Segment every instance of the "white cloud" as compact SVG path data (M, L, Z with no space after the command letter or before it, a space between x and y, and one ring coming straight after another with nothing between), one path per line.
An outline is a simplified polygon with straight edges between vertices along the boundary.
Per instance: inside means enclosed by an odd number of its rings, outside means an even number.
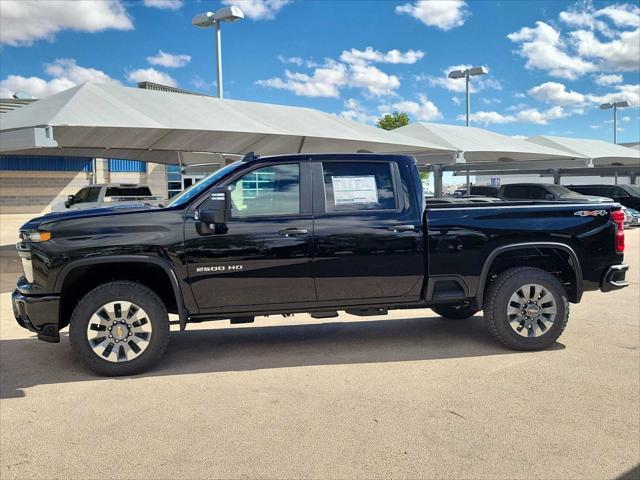
M194 75L194 76L190 81L191 85L203 92L211 92L216 87L217 83L215 80L211 81L207 81L198 75Z
M314 68L312 73L293 72L285 69L284 77L275 77L257 81L256 84L266 87L290 91L299 96L322 97L330 97L339 98L340 90L344 88L359 88L364 90L365 94L373 96L394 95L396 90L400 85L400 80L397 76L388 74L376 67L367 63L346 64L330 59L326 59L325 64Z
M567 54L564 50L566 46L559 33L551 26L538 20L535 28L524 27L517 32L512 33L507 36L511 41L521 44L518 53L526 59L525 68L547 70L552 76L568 79L574 79L586 73L598 70L595 64L572 55Z
M456 105L460 105L462 102L461 98L457 96L452 96L454 97L451 97L452 102Z
M365 108L361 106L357 100L351 98L344 102L344 106L346 110L341 111L340 116L359 122L372 124L376 122L378 118L374 115L368 114Z
M300 57L286 57L282 55L278 55L277 57L280 62L284 64L294 64L298 66L302 66L304 63L304 59Z
M291 3L292 0L222 0L222 3L226 5L234 5L240 7L247 18L254 20L273 20L280 9Z
M471 65L454 65L444 69L442 75L437 77L426 75L417 75L415 78L416 81L427 81L431 87L440 87L456 93L463 93L466 89L466 84L464 78L452 79L448 77L448 73L454 70L465 70L472 67ZM502 85L498 80L488 75L474 76L470 82L470 92L474 93L484 89L489 89L502 90ZM483 66L489 72L488 66Z
M622 83L623 79L623 76L618 74L601 74L594 77L594 81L597 85L604 86Z
M601 69L620 71L635 71L640 69L640 27L634 31L624 32L620 33L617 38L610 41L600 41L592 31L582 30L571 32L570 36L574 44L577 53L583 57L598 60Z
M632 121L630 120L632 119L628 116L623 116L625 117L622 117L621 121L626 122Z
M10 75L6 78L0 81L0 97L6 98L11 96L14 92L25 92L37 98L43 98L73 87L80 84L90 81L99 83L116 84L120 83L102 71L97 69L84 67L77 65L75 59L58 59L51 63L45 65L45 73L53 78L47 80L36 76L26 77L15 75Z
M418 102L405 100L394 103L390 105L383 105L379 106L379 110L383 115L395 111L406 112L419 121L431 121L441 119L442 115L436 105L428 99L426 95L420 94L418 97Z
M157 70L153 68L149 68L145 69L138 69L127 73L126 77L128 81L134 83L146 81L174 87L178 85L176 80L172 78L169 74Z
M192 57L186 54L173 54L164 52L161 50L159 50L157 55L147 57L147 60L150 64L162 66L170 68L176 68L183 67L190 62Z
M494 111L481 111L470 114L471 121L485 125L494 124L523 123L529 123L545 125L554 120L563 118L569 115L561 106L555 106L545 110L541 111L535 108L529 108L523 109L514 114L509 114L505 115ZM465 116L461 115L457 117L460 120L464 120Z
M144 5L148 7L158 8L159 9L176 10L180 9L183 5L183 0L143 0Z
M585 102L585 95L574 91L568 91L563 83L551 82L546 82L542 84L534 87L528 91L529 95L541 101L558 105L581 104Z
M405 52L401 52L396 49L391 50L385 53L375 50L371 47L366 47L365 50L352 49L343 51L339 59L345 63L363 65L373 63L406 64L413 64L424 57L424 52L411 49Z
M428 26L432 26L446 31L463 25L466 19L470 14L467 8L466 2L462 0L417 0L412 3L406 3L395 7L396 14L407 14L415 18Z
M516 43L520 44L518 53L527 59L526 68L546 70L552 75L560 78L575 79L587 73L607 71L640 71L640 7L628 4L614 4L598 10L589 2L581 2L559 14L560 23L574 29L563 35L559 25L555 28L548 23L538 21L535 28L525 27L508 35L509 39Z
M259 85L271 88L287 90L299 96L320 97L339 97L339 89L347 84L347 71L344 65L337 62L329 62L325 66L315 69L312 75L293 72L286 70L284 79L277 77L264 80L259 80L255 83Z
M44 39L53 40L55 34L63 30L71 30L85 32L97 32L109 29L126 30L133 30L133 24L123 5L120 0L89 0L81 2L75 1L71 2L59 0L38 1L28 0L0 0L0 44L6 44L14 46L27 46L38 40Z
M615 91L602 95L596 95L592 94L587 96L590 101L597 104L625 100L629 102L631 106L640 106L640 84L624 84L614 86Z
M601 127L601 125L591 124L593 125L588 126L592 129L600 129Z
M401 85L398 77L394 75L389 75L374 66L368 65L352 65L350 69L349 81L349 85L355 87L363 88L370 94L375 96L388 95L393 94L395 90Z

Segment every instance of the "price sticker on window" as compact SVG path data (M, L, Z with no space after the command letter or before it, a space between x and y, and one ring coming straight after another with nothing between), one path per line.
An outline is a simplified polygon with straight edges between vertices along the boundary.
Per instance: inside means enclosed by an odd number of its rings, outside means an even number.
M379 202L375 175L368 175L366 176L332 176L332 182L335 205L368 204L375 204Z

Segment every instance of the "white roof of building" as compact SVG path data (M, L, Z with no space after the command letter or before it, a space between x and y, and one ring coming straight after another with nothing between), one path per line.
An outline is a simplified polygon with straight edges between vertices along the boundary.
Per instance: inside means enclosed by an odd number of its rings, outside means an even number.
M164 163L177 163L177 152L211 152L241 154L255 152L260 155L295 153L355 152L362 151L386 153L433 154L433 163L446 163L453 160L454 152L442 146L373 127L313 109L198 96L92 83L86 83L2 115L0 119L0 153L43 155L67 155L134 159Z
M535 144L509 136L503 135L484 129L473 127L427 123L414 123L395 130L396 132L425 141L438 144L455 150L462 153L466 162L526 161L533 160L578 159L584 159L584 156L576 152L572 152Z
M617 165L627 165L640 166L640 151L630 148L599 140L551 136L537 136L526 139L527 141L538 145L554 148L572 154L581 155L592 160L594 165L598 166Z

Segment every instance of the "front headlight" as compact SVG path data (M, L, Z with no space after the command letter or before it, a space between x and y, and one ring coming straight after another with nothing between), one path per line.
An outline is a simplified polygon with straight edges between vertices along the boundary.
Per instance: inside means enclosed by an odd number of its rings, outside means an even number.
M50 240L52 236L51 232L47 231L35 230L24 230L20 232L20 238L25 242L31 242L35 243L44 242Z

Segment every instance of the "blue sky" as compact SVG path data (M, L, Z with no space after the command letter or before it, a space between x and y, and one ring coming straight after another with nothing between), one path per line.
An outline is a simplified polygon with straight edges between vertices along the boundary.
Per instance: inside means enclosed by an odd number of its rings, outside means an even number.
M407 111L413 120L464 124L464 80L447 80L446 71L462 65L482 65L489 69L489 75L473 78L472 102L473 124L511 135L529 136L543 134L612 139L611 111L598 110L599 103L626 98L634 106L619 112L618 141L639 141L640 67L640 9L637 2L486 1L428 1L405 0L383 1L256 0L198 1L165 0L76 2L1 0L0 29L1 52L0 93L3 97L18 89L42 98L88 80L135 85L135 81L146 80L172 83L183 88L215 94L214 29L199 29L189 24L193 15L234 2L246 12L245 20L223 26L223 54L225 97L236 99L312 107L372 124L383 113L398 110Z

